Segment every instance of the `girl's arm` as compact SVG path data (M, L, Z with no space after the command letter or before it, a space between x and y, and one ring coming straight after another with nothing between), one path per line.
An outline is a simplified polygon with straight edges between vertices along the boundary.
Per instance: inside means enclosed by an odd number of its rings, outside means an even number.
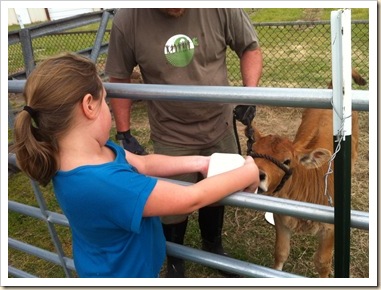
M188 173L199 172L206 176L208 169L210 158L210 156L170 156L157 154L141 155L136 155L126 151L126 158L130 164L134 166L138 171L139 173L152 176L161 177L168 177L180 174Z
M247 157L245 163L242 167L220 174L207 178L195 184L184 186L169 182L159 180L150 195L145 206L143 216L158 216L186 214L205 206L216 202L230 194L248 188L253 189L257 188L259 181L259 173L258 168L252 157Z

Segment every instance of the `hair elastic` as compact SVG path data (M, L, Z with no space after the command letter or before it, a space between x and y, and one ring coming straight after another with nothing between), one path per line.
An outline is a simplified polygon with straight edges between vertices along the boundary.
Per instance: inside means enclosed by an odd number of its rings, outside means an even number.
M27 111L33 119L34 118L37 116L37 111L36 111L32 108L29 106L24 106L23 110Z

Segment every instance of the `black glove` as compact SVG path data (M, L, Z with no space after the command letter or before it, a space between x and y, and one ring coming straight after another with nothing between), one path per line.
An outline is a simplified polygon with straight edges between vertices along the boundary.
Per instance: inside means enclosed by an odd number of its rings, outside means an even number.
M136 139L136 138L131 135L130 130L123 132L117 132L116 137L117 140L121 141L123 147L128 151L138 155L146 155L148 154L145 150L139 143Z
M234 113L234 118L239 121L243 124L247 126L251 124L256 114L256 106L254 105L238 105L234 108L233 115Z

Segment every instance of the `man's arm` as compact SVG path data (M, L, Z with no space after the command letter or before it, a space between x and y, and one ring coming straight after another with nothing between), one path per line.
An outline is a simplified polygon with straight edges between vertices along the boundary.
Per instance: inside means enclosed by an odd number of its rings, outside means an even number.
M117 131L116 139L120 141L122 146L127 150L133 153L140 155L146 155L147 153L143 147L139 143L136 138L131 135L130 129L131 119L130 121L131 116L132 100L129 99L111 98L110 103L113 115L114 115L115 123ZM122 79L112 77L108 78L110 83L131 83L130 77Z
M262 55L260 48L253 50L246 50L242 55L240 62L241 73L242 77L243 85L249 87L254 87L258 86L261 77L263 64ZM239 121L246 126L245 134L248 139L247 147L248 153L250 153L253 139L252 138L252 131L251 124L256 114L256 105L237 105L234 110L234 118Z
M246 50L242 55L240 62L240 66L243 84L245 86L249 86L254 87L258 86L261 77L262 71L263 62L261 50L262 49L258 48L254 50Z
M130 130L130 117L132 104L132 100L129 99L111 98L110 103L115 120L116 127L117 131L122 132L124 132ZM110 83L130 83L130 78L119 79L119 78L110 77L109 80Z

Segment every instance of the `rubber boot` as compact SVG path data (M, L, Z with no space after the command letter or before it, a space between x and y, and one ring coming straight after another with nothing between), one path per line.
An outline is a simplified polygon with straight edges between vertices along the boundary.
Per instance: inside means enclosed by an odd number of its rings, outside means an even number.
M162 224L164 233L166 240L175 243L179 244L183 244L188 221L188 217L186 220L180 223L176 224ZM185 278L185 273L184 260L171 256L167 256L167 269L166 278Z
M211 207L204 207L199 210L199 216L198 220L201 233L202 241L202 249L209 252L225 256L229 256L224 250L222 244L222 233L224 214L224 206L215 206ZM239 275L219 270L219 271L223 276L233 278L239 277Z

